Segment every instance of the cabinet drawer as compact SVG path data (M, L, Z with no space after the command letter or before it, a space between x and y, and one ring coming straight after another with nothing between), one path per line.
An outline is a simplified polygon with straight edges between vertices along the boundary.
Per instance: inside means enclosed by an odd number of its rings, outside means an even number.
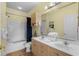
M41 56L48 56L48 45L44 45L46 44L40 42L40 52Z

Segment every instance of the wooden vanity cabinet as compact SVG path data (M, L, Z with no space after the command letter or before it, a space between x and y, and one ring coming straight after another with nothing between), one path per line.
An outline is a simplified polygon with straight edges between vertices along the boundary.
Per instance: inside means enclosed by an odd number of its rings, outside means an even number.
M55 50L57 49L54 49L50 47L49 46L48 52L49 56L59 56L59 53Z
M39 55L42 56L40 55L44 56L48 56L49 55L48 52L48 46L44 44L39 42L40 43L39 50Z
M36 56L47 56L48 54L48 46L43 44L42 43L35 40L32 40L32 54Z
M48 45L45 44L33 39L32 42L32 54L35 56L70 56L70 55L59 50L48 46Z

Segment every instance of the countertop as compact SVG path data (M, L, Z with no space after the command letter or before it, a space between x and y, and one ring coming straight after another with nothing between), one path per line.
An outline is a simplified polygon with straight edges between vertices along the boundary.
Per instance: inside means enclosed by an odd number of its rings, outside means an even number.
M58 42L59 43L63 42L60 40L61 41L51 42L52 41L48 42L50 41L45 41L41 39L38 38L40 37L33 37L32 39L36 40L49 46L53 48L55 48L61 51L71 55L74 56L79 56L79 46L74 44L71 45L74 47L69 47L61 45L61 47L58 43L58 45L54 44Z

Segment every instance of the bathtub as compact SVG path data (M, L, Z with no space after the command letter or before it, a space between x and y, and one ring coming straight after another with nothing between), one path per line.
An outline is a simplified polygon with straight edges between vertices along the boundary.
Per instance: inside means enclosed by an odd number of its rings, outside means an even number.
M27 42L24 41L22 42L11 43L9 42L6 46L6 54L17 51L25 48L25 43Z

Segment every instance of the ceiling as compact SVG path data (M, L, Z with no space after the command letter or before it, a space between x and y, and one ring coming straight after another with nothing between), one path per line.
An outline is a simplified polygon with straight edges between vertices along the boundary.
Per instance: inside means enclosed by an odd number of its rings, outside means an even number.
M7 2L7 7L18 10L22 11L27 12L31 11L34 7L37 7L35 6L39 4L39 2ZM17 8L19 7L23 8L21 10Z

